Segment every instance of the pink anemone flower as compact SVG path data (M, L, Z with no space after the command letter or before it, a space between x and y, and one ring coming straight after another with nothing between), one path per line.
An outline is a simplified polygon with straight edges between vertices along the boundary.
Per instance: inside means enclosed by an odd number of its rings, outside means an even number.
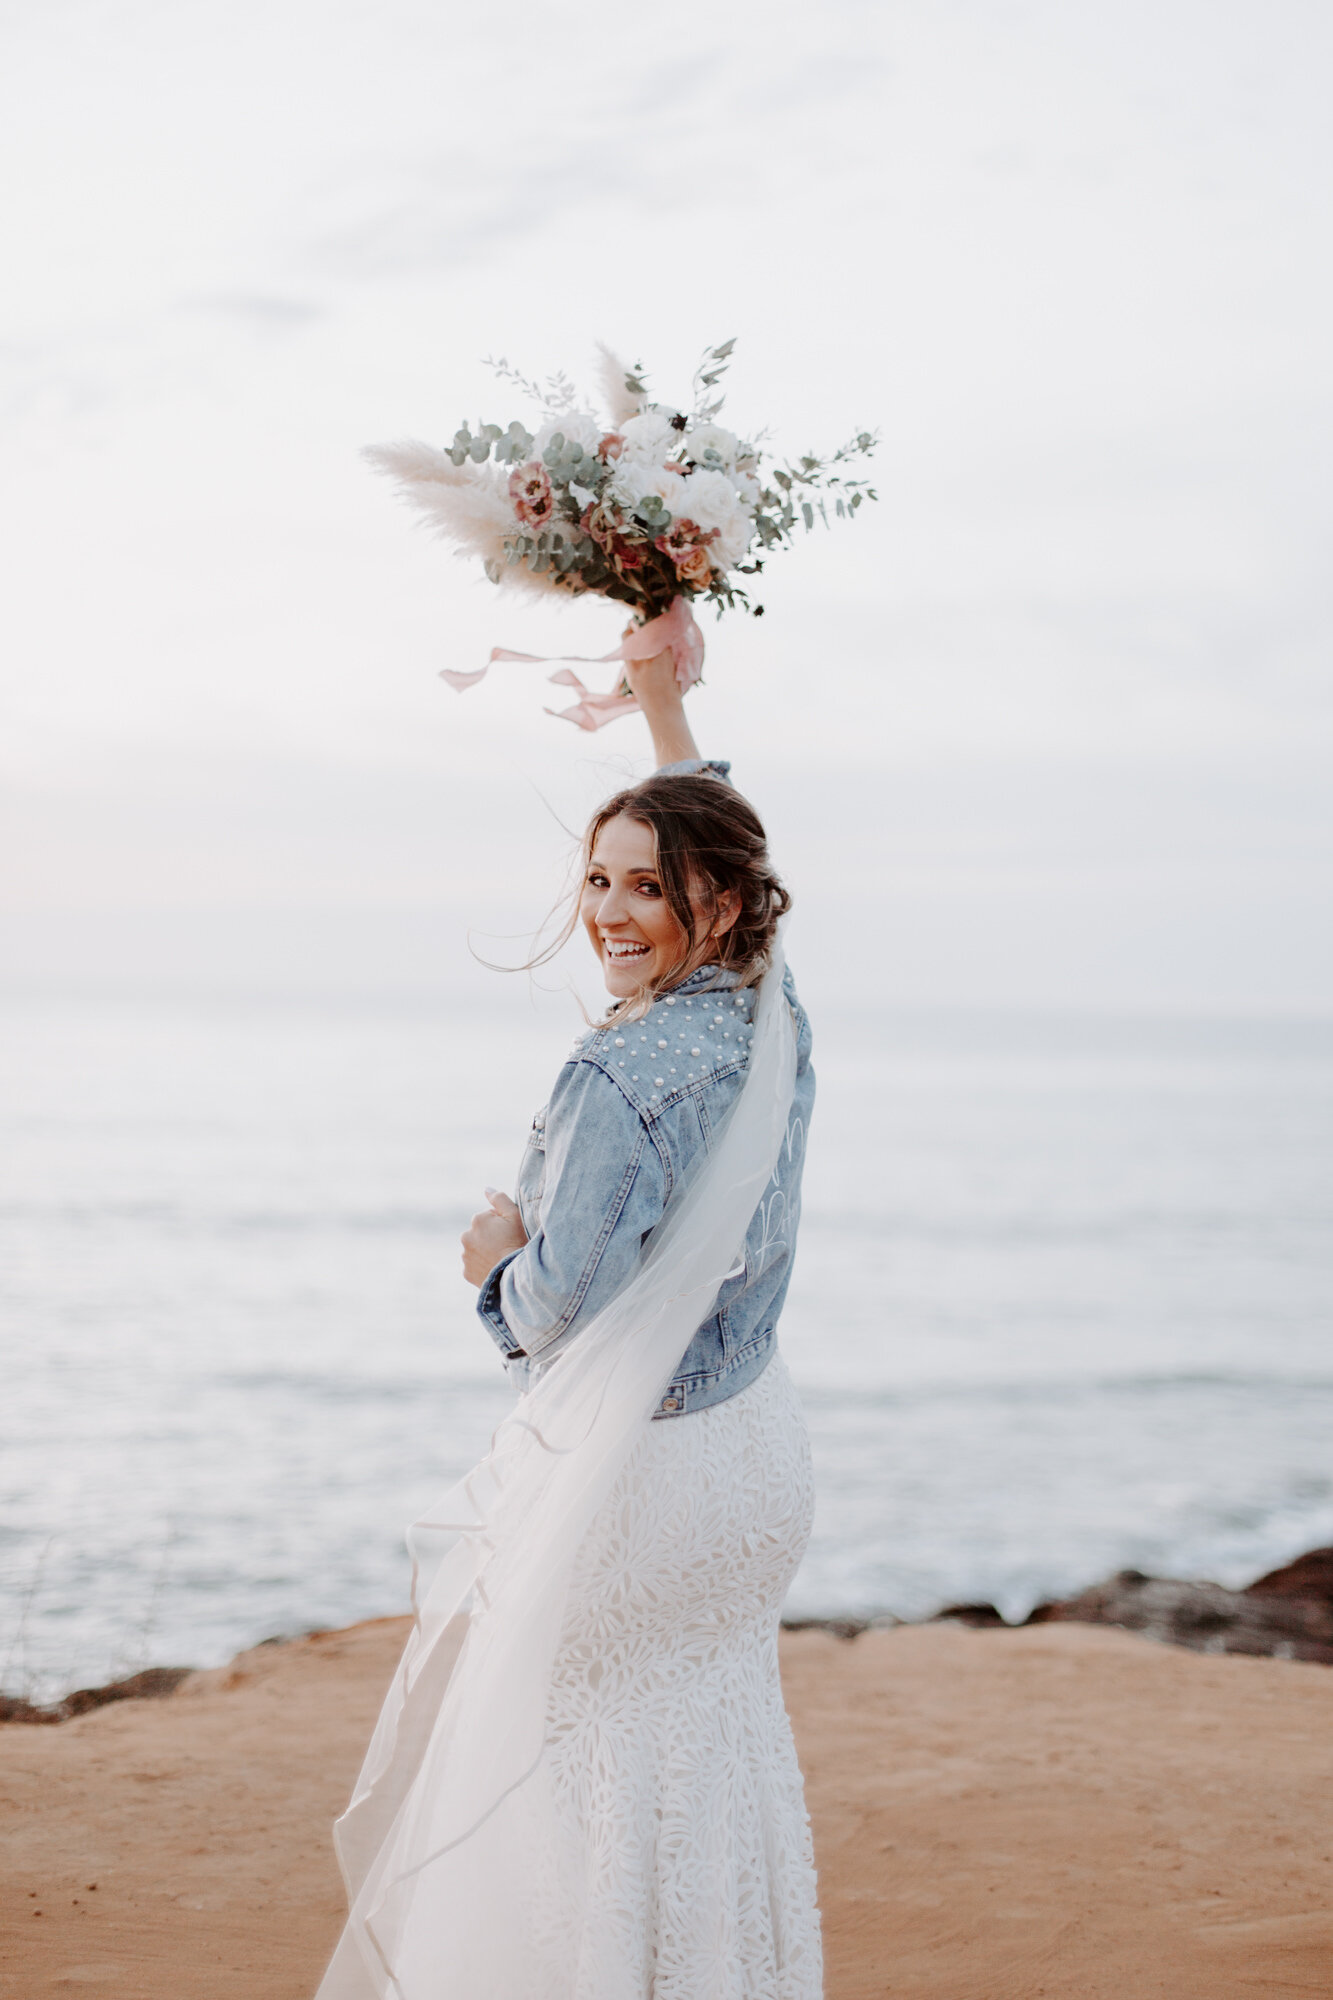
M541 528L551 519L554 504L551 482L543 466L535 460L511 472L508 484L509 495L518 519L526 525Z

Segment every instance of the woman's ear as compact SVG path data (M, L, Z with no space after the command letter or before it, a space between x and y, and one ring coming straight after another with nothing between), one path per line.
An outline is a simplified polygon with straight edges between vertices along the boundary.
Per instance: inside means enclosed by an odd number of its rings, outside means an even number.
M722 892L719 898L711 929L711 936L720 937L733 928L741 914L742 902L739 892L733 889Z

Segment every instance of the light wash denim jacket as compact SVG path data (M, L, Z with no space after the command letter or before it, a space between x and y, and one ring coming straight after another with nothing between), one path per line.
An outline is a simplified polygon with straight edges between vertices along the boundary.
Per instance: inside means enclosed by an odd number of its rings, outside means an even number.
M595 1027L578 1040L558 1077L548 1105L535 1117L522 1160L515 1197L530 1241L493 1268L479 1294L478 1311L518 1383L555 1356L632 1275L645 1237L661 1217L665 1204L743 1083L757 990L738 987L736 973L704 964L655 1002L645 1020ZM788 971L784 987L797 1028L797 1075L787 1134L774 1174L750 1225L742 1257L719 1291L716 1311L696 1332L654 1415L663 1418L694 1412L727 1399L756 1379L768 1362L792 1269L806 1138L814 1095L810 1028ZM730 772L724 762L693 760L664 767L664 773Z

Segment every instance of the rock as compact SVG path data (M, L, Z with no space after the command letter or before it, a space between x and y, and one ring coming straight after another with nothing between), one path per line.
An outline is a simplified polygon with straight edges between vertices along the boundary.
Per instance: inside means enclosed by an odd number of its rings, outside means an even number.
M988 1602L976 1602L950 1605L933 1614L929 1622L951 1622L977 1628L1006 1626L1007 1622L996 1606Z
M852 1639L868 1628L868 1619L850 1618L830 1618L782 1619L782 1629L788 1631L820 1630L840 1639Z
M1321 1548L1306 1553L1290 1563L1264 1575L1246 1587L1246 1595L1301 1597L1324 1601L1333 1607L1333 1548Z
M102 1706L123 1700L162 1698L172 1693L192 1669L158 1667L142 1671L125 1679L98 1687L73 1691L59 1702L48 1705L37 1705L20 1698L0 1695L0 1721L42 1725L59 1723Z
M1321 1550L1239 1592L1208 1582L1152 1578L1136 1570L1125 1570L1073 1598L1035 1607L1027 1623L1078 1622L1118 1626L1158 1641L1210 1653L1246 1654L1333 1664L1333 1596L1308 1594L1299 1587L1274 1584L1290 1572L1317 1577L1324 1573L1314 1559L1329 1554ZM1301 1570L1305 1563L1314 1565L1308 1573Z
M889 1611L864 1617L802 1618L781 1620L782 1629L786 1631L820 1630L840 1639L853 1639L866 1630L894 1629L905 1622Z

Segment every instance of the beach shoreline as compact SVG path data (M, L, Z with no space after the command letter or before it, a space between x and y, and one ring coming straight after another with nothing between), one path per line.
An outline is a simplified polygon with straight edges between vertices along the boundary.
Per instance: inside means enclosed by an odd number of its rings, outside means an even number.
M1147 2000L1251 2000L1256 1991L1333 1996L1333 1904L1326 1800L1333 1788L1333 1677L1315 1664L1196 1653L1073 1622L980 1631L949 1621L838 1637L816 1629L782 1633L783 1684L808 1785L826 1930L829 2000L907 1993L947 2000ZM309 2000L343 1918L342 1892L330 1839L410 1623L396 1617L258 1647L151 1700L126 1700L78 1715L59 1727L1 1729L0 1997L30 2000L98 1987L137 2000Z
M863 1616L783 1617L781 1630L790 1634L813 1631L846 1641L872 1631L952 1623L977 1629L1022 1630L1035 1625L1069 1623L1108 1626L1197 1651L1333 1665L1333 1547L1310 1550L1236 1591L1208 1581L1153 1577L1126 1569L1070 1598L1040 1601L1024 1620L1008 1621L990 1601L946 1605L926 1620L905 1620L891 1613ZM163 1698L202 1669L156 1664L105 1684L74 1688L46 1703L0 1690L0 1724L53 1725L122 1701ZM300 1633L281 1633L259 1642L259 1647L324 1636L324 1627Z

